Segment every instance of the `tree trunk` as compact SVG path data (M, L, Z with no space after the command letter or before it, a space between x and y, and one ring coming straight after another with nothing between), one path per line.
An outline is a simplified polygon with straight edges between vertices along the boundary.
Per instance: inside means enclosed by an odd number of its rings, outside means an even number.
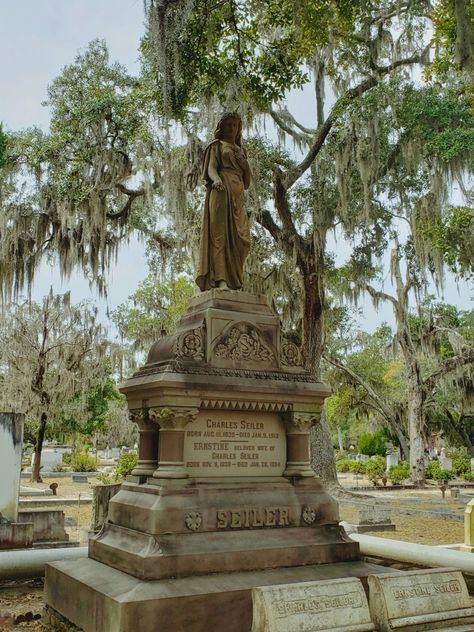
M321 415L320 423L311 429L311 464L317 476L327 482L332 484L337 483L337 474L334 455L334 449L332 443L330 430L327 421L324 409L323 408Z
M321 362L324 340L323 312L324 306L324 288L322 278L311 265L313 257L310 261L305 262L305 274L303 274L304 290L304 304L303 327L305 362L306 367L316 378L320 378ZM311 429L312 466L318 476L329 483L337 483L337 475L333 448L330 430L324 412L322 413L320 423Z
M422 486L425 481L424 450L423 430L424 428L424 415L423 394L419 384L415 375L409 376L408 401L408 416L410 447L410 465L411 479L414 484Z
M41 456L45 432L47 420L47 416L46 412L41 413L40 421L36 441L34 453L35 457L30 481L35 482L41 483L42 480L40 472L41 464Z

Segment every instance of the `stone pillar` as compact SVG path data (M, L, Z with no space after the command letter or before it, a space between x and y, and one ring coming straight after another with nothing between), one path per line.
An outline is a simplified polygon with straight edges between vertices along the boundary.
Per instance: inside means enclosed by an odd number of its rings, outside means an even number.
M310 477L314 477L315 473L311 466L311 457L310 432L311 427L319 421L319 413L306 413L292 412L285 421L287 444L287 461L285 470L283 476L290 477L295 476Z
M132 475L143 477L152 476L157 466L159 430L149 417L148 410L144 408L128 410L131 421L137 424L139 432L138 451L138 461L137 465L132 472Z
M158 424L160 428L158 467L153 474L153 478L187 478L189 475L185 467L184 460L184 449L185 429L188 424L195 420L198 413L198 408L182 407L155 407L150 409L149 414L154 423Z
M12 522L17 522L22 451L24 414L0 413L0 512L2 519Z
M465 547L474 547L474 500L471 500L467 505L464 514L464 543Z

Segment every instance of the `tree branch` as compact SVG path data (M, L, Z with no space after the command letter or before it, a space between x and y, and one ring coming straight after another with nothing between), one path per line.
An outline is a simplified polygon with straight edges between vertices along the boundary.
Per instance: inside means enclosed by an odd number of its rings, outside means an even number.
M332 108L330 113L323 124L317 131L313 143L305 157L300 163L283 174L283 180L287 189L291 188L295 183L305 172L311 165L319 153L342 107L353 101L378 84L381 78L399 67L423 62L426 55L426 49L421 53L417 53L407 58L397 60L385 66L376 67L379 77L371 76L353 88L348 89L344 95L338 99Z

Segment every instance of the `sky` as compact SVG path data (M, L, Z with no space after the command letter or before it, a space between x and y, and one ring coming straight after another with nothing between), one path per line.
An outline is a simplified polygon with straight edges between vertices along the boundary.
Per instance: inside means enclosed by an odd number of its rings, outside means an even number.
M48 84L59 74L64 66L72 62L80 49L84 49L95 38L105 39L112 61L119 61L132 73L138 72L138 45L144 30L143 0L27 0L16 3L9 0L0 0L1 15L0 28L0 59L4 60L0 88L0 119L8 131L37 125L47 131L50 113L42 104L46 97ZM112 267L108 281L108 298L101 300L79 273L62 283L56 268L43 265L33 287L33 298L38 301L53 287L54 292L71 291L73 302L88 298L98 305L103 320L108 309L112 310L134 292L147 273L144 245L133 239L121 248L116 265ZM453 278L448 276L443 299L465 309L472 309L472 288L463 283L458 287ZM362 327L370 331L383 321L394 322L389 306L385 306L377 314L367 299L360 304L364 315L357 320ZM314 104L311 90L290 96L291 110L301 122L313 120ZM342 243L332 245L341 261L348 248ZM388 277L384 290L391 290Z

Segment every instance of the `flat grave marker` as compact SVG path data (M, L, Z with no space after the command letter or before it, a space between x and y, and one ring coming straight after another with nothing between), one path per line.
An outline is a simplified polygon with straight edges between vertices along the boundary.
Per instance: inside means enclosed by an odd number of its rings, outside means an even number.
M370 618L367 600L361 581L355 577L335 580L307 582L261 587L252 589L253 607L253 619L252 632L368 632L376 630Z
M391 574L373 575L368 577L369 589L369 600L372 619L380 632L390 632L394 630L404 632L440 630L454 632L466 632L474 630L474 608L472 608L466 584L461 571L454 569L439 568L435 569L408 571L397 575Z

